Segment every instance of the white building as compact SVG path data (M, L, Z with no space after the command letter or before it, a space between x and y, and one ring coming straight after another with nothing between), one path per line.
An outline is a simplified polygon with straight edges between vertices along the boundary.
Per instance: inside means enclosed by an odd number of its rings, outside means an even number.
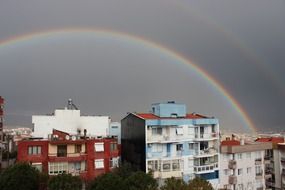
M265 176L264 163L264 158L265 150L272 149L272 143L254 143L246 144L242 141L232 140L225 140L227 141L222 141L220 151L221 151L220 156L220 187L218 187L222 189L241 190L261 190L265 189L265 178L271 176Z
M74 110L72 106L73 104L69 102L69 106L64 109L56 109L53 115L32 115L32 122L34 126L34 130L33 137L40 137L47 138L52 131L54 129L66 132L70 134L76 134L81 133L82 135L86 129L86 136L105 136L109 135L108 132L111 120L110 120L109 116L80 116L80 110L75 109Z
M110 136L114 136L117 137L119 145L120 143L121 145L121 123L119 122L111 122L109 129L109 134Z
M280 165L280 171L279 169L278 173L280 177L280 184L278 180L276 183L276 184L279 183L280 185L280 189L284 190L285 188L285 143L280 143L279 145L278 143L279 156L280 160L279 158L278 164Z

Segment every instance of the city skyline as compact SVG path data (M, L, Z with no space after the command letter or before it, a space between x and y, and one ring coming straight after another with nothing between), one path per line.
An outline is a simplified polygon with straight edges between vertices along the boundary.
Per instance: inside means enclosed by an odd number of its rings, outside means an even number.
M260 131L267 130L277 131L282 129L285 120L282 115L285 102L283 98L285 93L284 62L283 46L285 31L283 21L285 14L283 10L284 2L255 1L248 3L221 1L217 3L194 1L190 2L182 1L173 2L169 1L141 2L124 1L120 3L113 1L98 2L90 1L79 2L75 1L61 2L54 1L44 2L31 1L25 2L10 1L4 3L0 8L1 31L0 36L0 79L1 95L5 100L5 126L18 125L31 126L31 115L52 113L56 108L64 107L68 98L72 98L83 114L108 115L114 120L118 121L131 111L147 112L151 103L164 102L171 100L187 104L189 114L195 112L219 118L221 130L235 130L240 127L242 131L248 131L249 127L246 117L250 119L255 127ZM188 64L184 64L181 56Z

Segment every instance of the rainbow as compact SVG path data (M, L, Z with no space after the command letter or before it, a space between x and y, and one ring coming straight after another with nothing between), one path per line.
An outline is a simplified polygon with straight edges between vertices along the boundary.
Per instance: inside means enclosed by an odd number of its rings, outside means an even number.
M62 29L57 29L41 31L22 35L20 36L16 36L0 41L0 50L9 47L13 47L18 44L46 38L61 35L66 35L72 33L76 33L84 35L91 34L102 37L106 37L119 39L119 40L131 42L142 46L149 49L154 50L162 54L172 58L179 63L187 65L188 67L200 76L215 88L229 103L232 107L238 114L247 127L249 128L252 133L257 133L257 129L252 121L246 112L236 99L223 87L221 83L209 74L195 63L187 59L183 56L177 52L162 45L144 38L126 33L121 32L112 30L105 29L91 28L66 28Z

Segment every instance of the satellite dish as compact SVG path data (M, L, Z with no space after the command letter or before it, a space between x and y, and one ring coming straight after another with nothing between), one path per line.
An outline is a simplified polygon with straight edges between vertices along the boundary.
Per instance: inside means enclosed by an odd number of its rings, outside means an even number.
M72 136L72 140L75 141L76 140L76 136Z
M66 140L70 140L70 136L68 135L66 135L65 138Z

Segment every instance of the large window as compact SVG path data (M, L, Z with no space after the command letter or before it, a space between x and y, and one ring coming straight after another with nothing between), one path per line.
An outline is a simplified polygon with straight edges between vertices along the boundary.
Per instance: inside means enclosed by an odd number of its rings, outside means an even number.
M152 144L152 152L162 152L163 150L163 145L161 144Z
M152 171L159 171L160 169L159 161L157 160L151 160L153 161L148 161L148 169Z
M176 135L183 135L183 128L181 127L177 127L176 130Z
M116 151L117 149L117 143L110 143L110 151Z
M36 155L41 154L41 146L29 146L28 149L28 154L31 155Z
M66 162L51 162L47 165L49 165L49 175L55 175L65 173L69 172L68 171L68 163Z
M67 155L67 145L58 145L57 148L57 157L66 157Z
M96 159L95 162L94 166L95 164L95 169L103 169L104 167L104 159Z
M180 165L179 160L173 160L172 163L172 167L173 171L181 170L180 169Z
M76 144L75 147L75 153L80 153L82 148L81 144Z
M162 127L152 127L152 135L162 135Z
M104 150L104 143L103 142L101 143L96 143L94 144L95 148L95 151L98 152L103 152Z

